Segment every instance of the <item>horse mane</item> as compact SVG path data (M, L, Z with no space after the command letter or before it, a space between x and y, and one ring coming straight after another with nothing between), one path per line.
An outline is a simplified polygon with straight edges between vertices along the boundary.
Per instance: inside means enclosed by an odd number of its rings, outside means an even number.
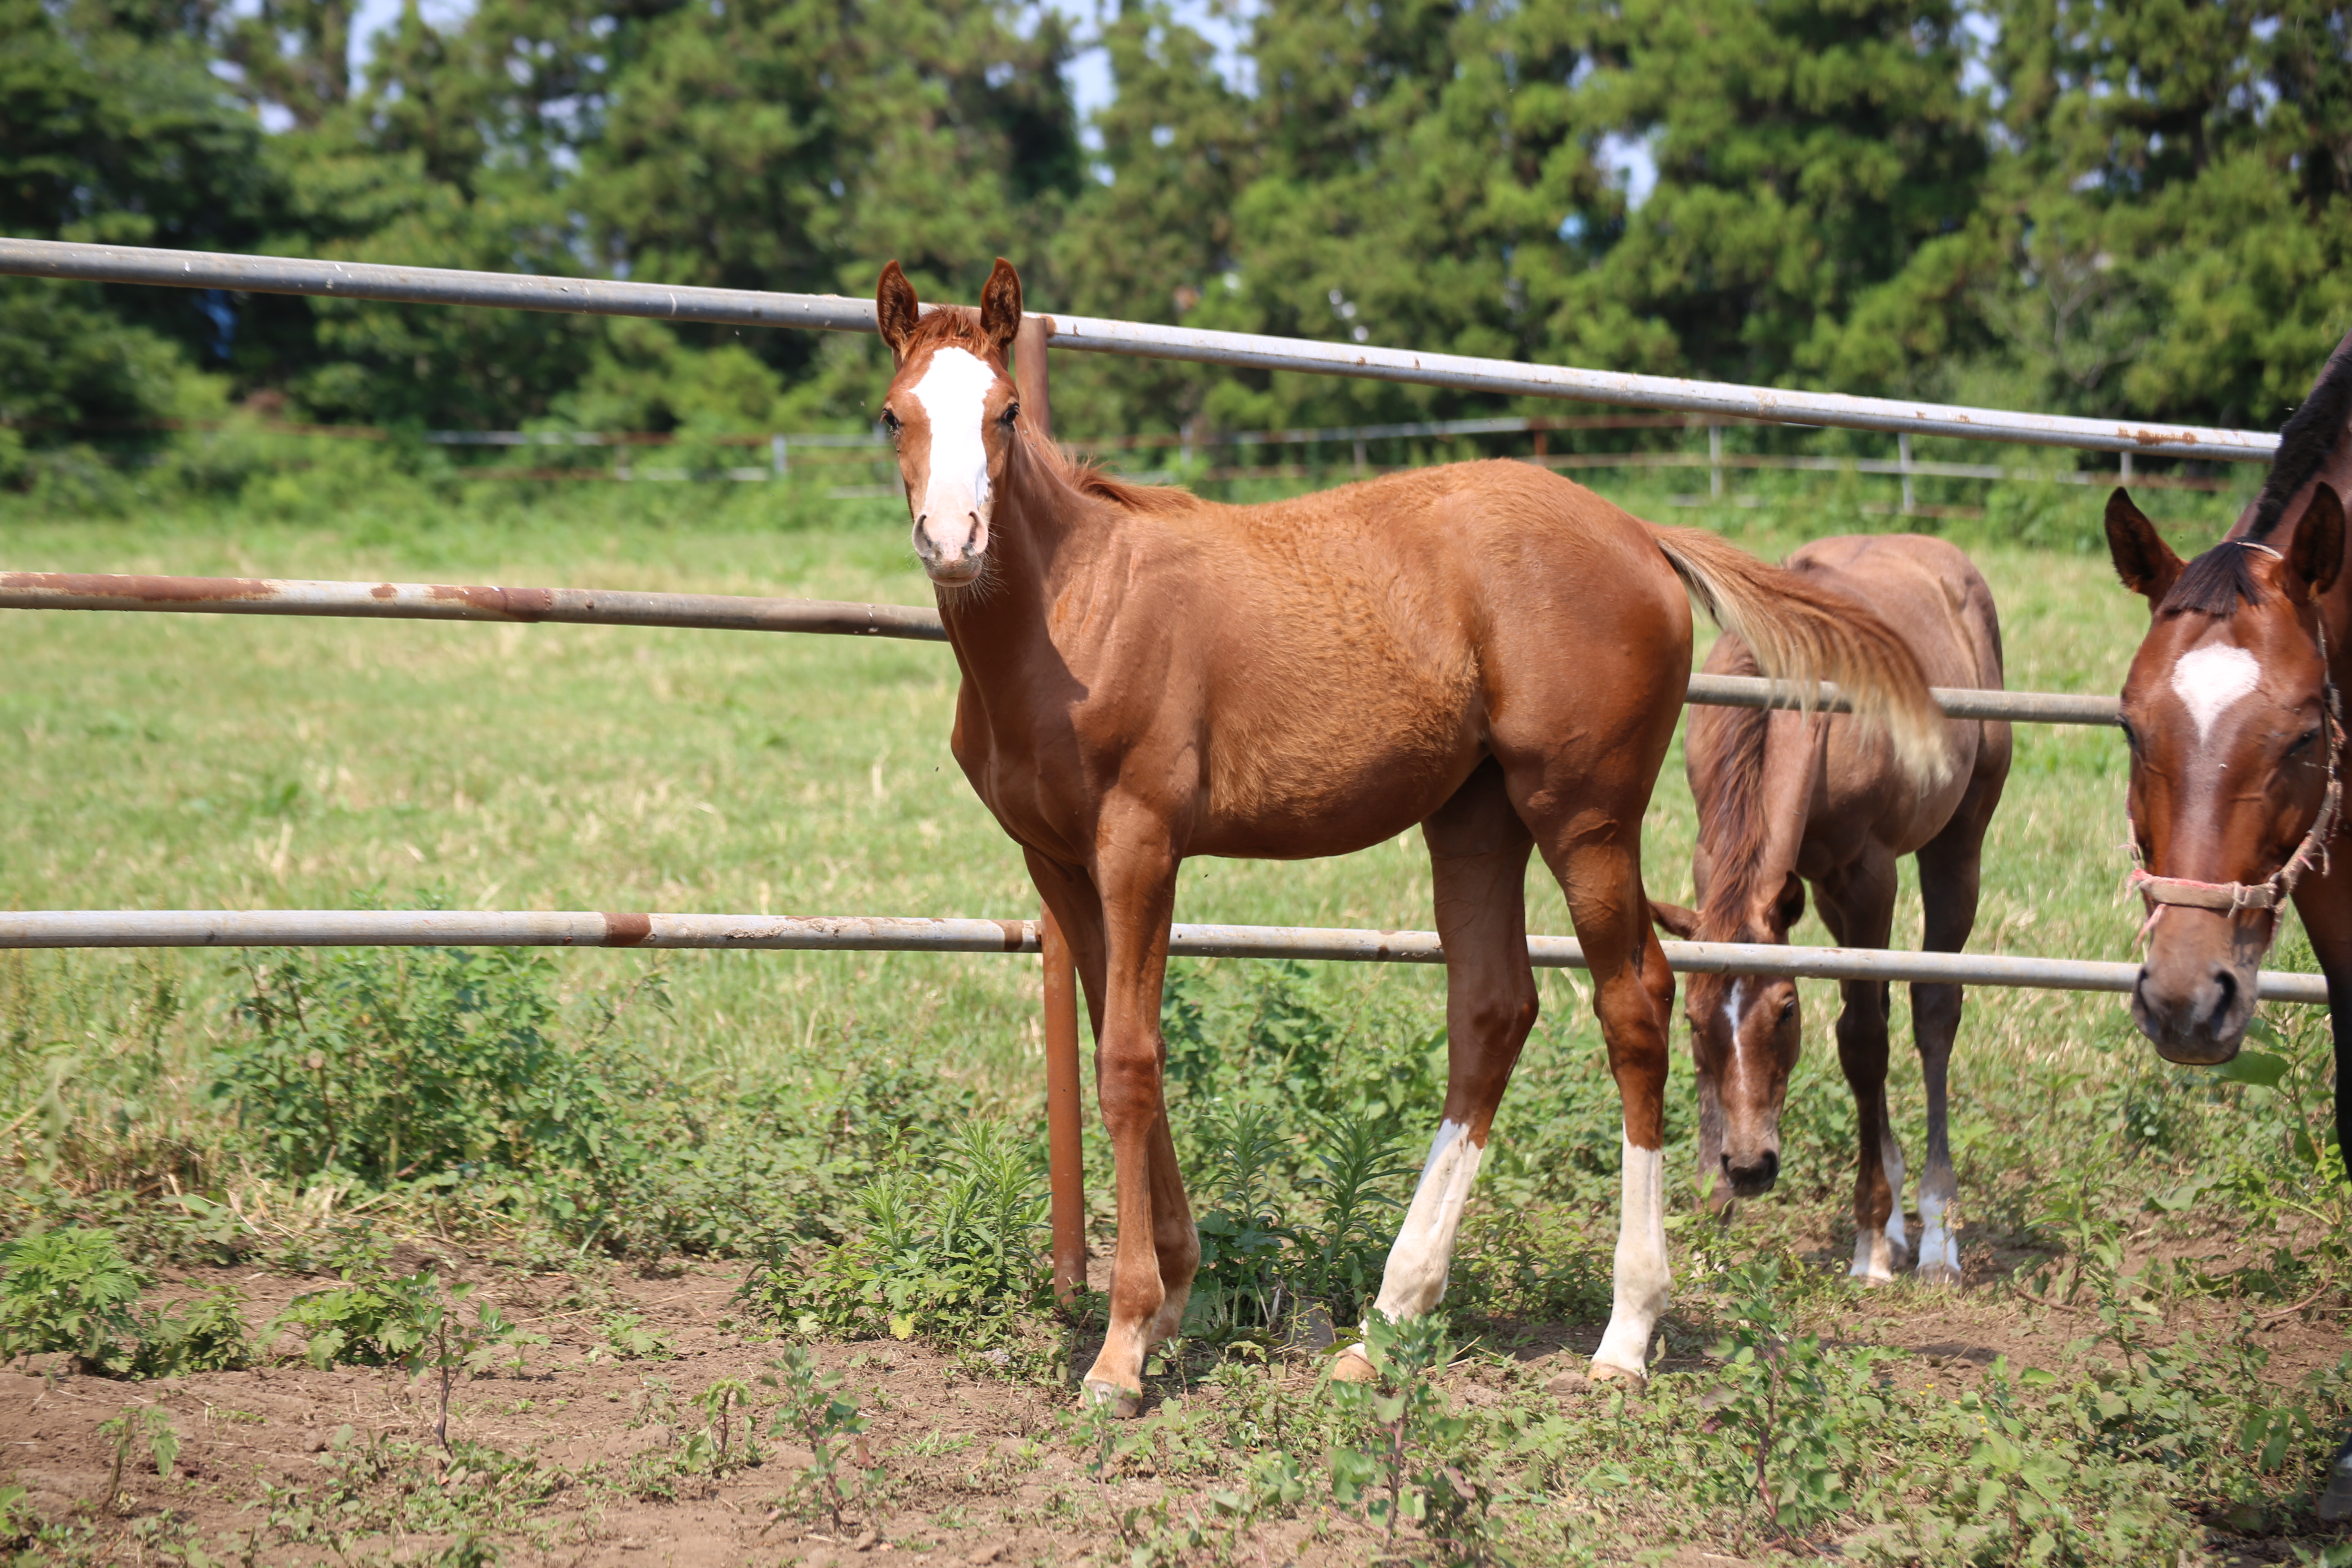
M2311 392L2282 427L2280 445L2257 500L2253 516L2243 538L2264 542L2281 521L2289 502L2321 469L2340 446L2352 415L2352 334L2347 334L2332 354Z
M1714 791L1701 805L1700 841L1711 846L1711 878L1699 909L1696 940L1714 942L1741 942L1754 934L1747 929L1747 914L1754 906L1755 885L1762 861L1768 826L1763 809L1764 757L1770 714L1769 710L1704 707L1693 710L1690 726L1695 732L1702 723L1722 741L1714 750ZM1758 676L1761 669L1746 642L1737 642L1724 674Z
M1139 484L1110 474L1095 462L1072 458L1025 423L1021 426L1026 450L1055 477L1082 496L1105 501L1126 510L1147 515L1167 515L1192 510L1204 504L1197 495L1178 487Z
M2288 504L2336 454L2352 420L2352 334L2348 334L2331 355L2309 395L2282 426L2279 448L2269 468L2244 532L2203 552L2186 566L2156 611L2159 619L2192 613L2225 619L2242 606L2259 606L2266 597L2252 568L2246 545L2264 543L2283 522Z
M1113 476L1096 463L1071 458L1024 420L1020 426L1025 451L1055 478L1080 495L1108 502L1130 511L1161 515L1192 510L1203 503L1190 491L1175 487L1144 485ZM965 349L986 363L1003 366L997 346L982 330L978 310L967 306L943 305L928 310L908 340L903 353L909 359L920 349L950 346Z

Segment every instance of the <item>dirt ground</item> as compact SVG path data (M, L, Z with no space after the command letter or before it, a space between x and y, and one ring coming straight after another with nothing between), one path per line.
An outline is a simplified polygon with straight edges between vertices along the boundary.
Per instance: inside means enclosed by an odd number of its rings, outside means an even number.
M133 1382L64 1373L54 1365L0 1375L0 1485L18 1484L45 1521L79 1521L89 1562L199 1562L171 1542L197 1542L214 1562L311 1563L340 1557L321 1495L373 1451L373 1496L437 1487L447 1500L442 1528L375 1533L341 1545L404 1561L461 1561L466 1520L500 1542L508 1563L650 1568L901 1562L1065 1564L1115 1547L1114 1511L1154 1501L1164 1489L1150 1473L1099 1484L1088 1475L1058 1389L982 1377L932 1348L891 1342L818 1346L817 1359L871 1416L868 1450L890 1478L877 1528L855 1516L841 1529L808 1507L778 1507L807 1450L770 1439L764 1464L714 1480L668 1471L658 1462L704 1425L694 1398L721 1377L755 1382L778 1351L730 1304L740 1270L695 1265L666 1279L614 1276L583 1306L572 1280L520 1274L403 1249L394 1268L441 1261L548 1344L530 1351L525 1368L458 1382L448 1426L459 1460L444 1460L432 1443L437 1387L393 1369L310 1369L289 1335L274 1347L282 1358L257 1370ZM1909 1291L1858 1298L1839 1337L1910 1351L1896 1376L1958 1394L1998 1356L2046 1367L2093 1324L2068 1312L2029 1307L1997 1285L1941 1300ZM1510 1389L1573 1405L1601 1325L1524 1324L1493 1334L1447 1377L1454 1398L1482 1404ZM1311 1517L1261 1531L1251 1553L1267 1563L1360 1561L1371 1538L1347 1520ZM133 1451L114 1508L105 1506L118 1447L99 1426L147 1405L167 1411L182 1444L168 1479ZM2290 1313L2260 1330L2283 1385L2344 1353L2340 1331ZM248 1321L265 1324L297 1293L325 1282L236 1271L195 1271L157 1289L164 1300L231 1281L248 1294ZM667 1349L647 1359L616 1360L605 1329L614 1311L635 1312ZM468 1472L461 1459L469 1440L530 1461L500 1477ZM1316 1367L1306 1357L1268 1369L1290 1398L1315 1398ZM1665 1367L1699 1365L1699 1337L1667 1320ZM1666 1562L1720 1564L1738 1560L1694 1550Z

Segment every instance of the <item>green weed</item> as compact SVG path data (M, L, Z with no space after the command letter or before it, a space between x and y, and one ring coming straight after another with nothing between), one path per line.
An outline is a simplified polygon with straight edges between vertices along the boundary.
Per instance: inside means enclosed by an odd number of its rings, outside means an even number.
M0 1245L0 1360L48 1352L68 1352L92 1367L104 1367L116 1358L119 1341L137 1332L132 1309L145 1282L141 1273L122 1258L112 1234L104 1230L68 1226Z

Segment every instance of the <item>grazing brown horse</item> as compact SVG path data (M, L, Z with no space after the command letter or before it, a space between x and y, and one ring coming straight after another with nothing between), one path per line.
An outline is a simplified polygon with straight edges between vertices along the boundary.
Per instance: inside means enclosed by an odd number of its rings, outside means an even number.
M1389 1262L1376 1309L1394 1318L1427 1311L1440 1299L1456 1226L1501 1094L1538 1008L1524 939L1524 867L1538 847L1566 893L1622 1101L1624 1169L1614 1314L1594 1363L1598 1374L1639 1378L1667 1286L1659 1155L1673 980L1647 920L1638 855L1643 814L1680 710L1690 663L1689 590L1778 675L1851 683L1922 775L1944 768L1945 730L1910 652L1874 616L1698 531L1654 529L1563 479L1499 460L1422 470L1268 506L1232 507L1120 481L1069 462L1024 422L1004 358L1023 314L1018 277L1000 260L975 310L923 310L895 261L880 276L877 322L898 366L884 403L924 562L963 677L951 748L979 795L1024 851L1040 893L1068 936L1095 1028L1099 1102L1115 1158L1118 1226L1106 1342L1084 1382L1088 1396L1126 1414L1138 1408L1147 1351L1179 1329L1200 1251L1162 1102L1160 1007L1179 868L1187 856L1298 858L1354 852L1421 824L1432 856L1435 912L1448 966L1449 1080L1441 1127ZM1370 1373L1360 1354L1342 1357L1341 1375Z
M1885 733L1830 714L1694 708L1686 737L1687 770L1701 817L1694 868L1696 911L1653 901L1657 922L1686 939L1784 944L1811 888L1823 920L1841 946L1885 949L1891 939L1900 856L1916 856L1927 952L1959 952L1976 918L1981 843L2007 777L2012 745L2006 721L1948 721L1952 773L1925 792L1895 757ZM1779 1117L1802 1039L1797 985L1788 978L1703 974L1690 977L1685 1000L1699 1090L1702 1184L1719 1174L1735 1196L1753 1196L1772 1187L1780 1166ZM1964 553L1936 538L1895 535L1832 538L1808 544L1783 563L1788 571L1895 626L1933 685L1997 689L2004 683L2000 633L1990 589ZM1904 1159L1887 1116L1888 988L1884 982L1847 981L1837 1031L1841 1064L1856 1100L1859 1135L1853 1278L1884 1284L1905 1258ZM1959 1257L1946 1219L1957 1192L1947 1135L1946 1073L1963 1005L1958 984L1914 984L1912 1017L1927 1095L1927 1148L1920 1185L1918 1275L1928 1284L1958 1285ZM1735 635L1719 637L1704 668L1712 674L1756 675L1756 658Z
M2236 1056L2252 1013L2259 963L2276 936L2280 907L2291 897L2326 981L2335 1047L2339 1156L2352 1151L2352 846L2340 807L2344 737L2340 694L2352 677L2352 574L2346 574L2345 495L2352 468L2352 333L2331 354L2311 393L2286 423L2264 486L2219 544L2184 564L2121 488L2112 493L2105 520L2113 562L2125 585L2149 600L2152 624L2128 670L2120 706L2130 750L2127 808L2134 884L2146 902L2145 956L2129 1005L2136 1022L2167 1060L2188 1065L2222 1064ZM2352 1517L2352 1437L2339 1447L2316 1512L2326 1521Z
M2147 902L2146 952L2130 1004L2135 1021L2168 1061L2215 1065L2235 1057L2254 1006L2257 969L2276 933L2281 905L2292 897L2328 984L2339 1078L2352 1069L2352 865L2337 797L2343 739L2337 694L2352 677L2352 588L2344 571L2346 533L2340 494L2352 481L2352 335L2346 338L2288 425L2263 489L2219 544L2184 564L2120 488L2111 495L2105 525L2121 581L2150 601L2152 624L2128 670L2120 708L2130 748L2127 807L2136 867L2131 880ZM2336 1111L2347 1147L2352 1147L2352 1099L2339 1090Z

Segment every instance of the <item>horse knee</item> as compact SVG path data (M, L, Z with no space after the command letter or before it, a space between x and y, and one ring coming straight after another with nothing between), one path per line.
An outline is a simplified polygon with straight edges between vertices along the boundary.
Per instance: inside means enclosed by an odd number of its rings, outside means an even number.
M1115 1143L1124 1139L1148 1137L1164 1113L1161 1070L1156 1040L1136 1047L1117 1047L1107 1044L1097 1054L1098 1100L1106 1128Z

